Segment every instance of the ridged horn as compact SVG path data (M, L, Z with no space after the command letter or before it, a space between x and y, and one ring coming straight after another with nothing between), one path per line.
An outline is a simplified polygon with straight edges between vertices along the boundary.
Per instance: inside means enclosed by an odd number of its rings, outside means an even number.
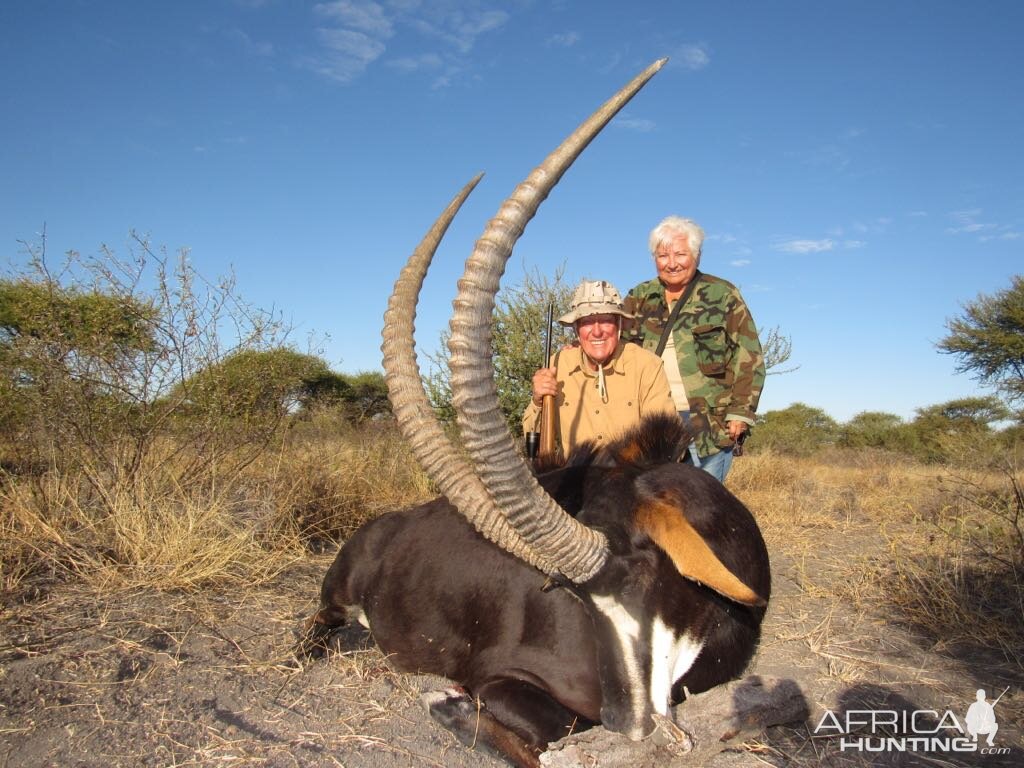
M437 248L451 222L464 202L483 176L479 174L464 187L441 214L409 258L396 283L388 303L382 335L383 365L391 403L400 430L423 469L440 490L485 537L522 560L550 575L559 572L555 565L541 557L510 526L497 509L470 465L449 440L434 414L424 390L415 352L414 335L416 308L423 281Z
M608 555L607 542L604 535L581 524L571 517L540 487L525 461L520 457L498 405L491 352L491 323L499 282L514 245L545 198L586 146L665 63L663 58L648 67L586 120L515 189L486 227L467 263L454 304L450 341L453 400L463 442L484 486L509 524L547 560L558 564L562 574L577 584L584 582L597 573Z

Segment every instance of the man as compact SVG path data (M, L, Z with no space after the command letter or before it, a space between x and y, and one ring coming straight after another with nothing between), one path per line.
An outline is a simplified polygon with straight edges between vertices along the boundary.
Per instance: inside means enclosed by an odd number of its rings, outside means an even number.
M986 699L986 690L978 689L976 693L976 701L970 705L966 717L968 732L976 743L979 735L987 735L986 743L990 747L994 746L994 738L999 729L994 712L994 704L989 704Z
M544 396L553 395L555 400L558 441L565 456L582 441L590 440L603 445L651 413L675 414L676 410L661 362L657 357L636 345L622 344L620 338L623 320L630 317L616 288L607 282L583 280L574 291L568 313L558 319L561 324L575 329L579 344L554 353L548 367L539 369L532 378L532 401L523 415L524 432L537 431Z
M694 221L673 216L664 219L650 234L649 243L658 278L636 285L626 297L625 310L636 317L626 337L662 357L674 400L682 418L693 426L696 436L690 452L694 463L724 482L731 465L734 447L753 422L765 375L763 355L754 322L739 291L730 282L698 271L704 232Z

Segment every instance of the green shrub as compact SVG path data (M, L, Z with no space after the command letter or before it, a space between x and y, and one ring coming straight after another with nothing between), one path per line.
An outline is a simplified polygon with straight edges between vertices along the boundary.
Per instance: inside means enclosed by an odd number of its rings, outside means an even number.
M835 444L839 433L838 425L825 411L797 402L785 409L772 411L759 416L750 441L750 448L766 449L785 454L801 456L807 456L822 448Z

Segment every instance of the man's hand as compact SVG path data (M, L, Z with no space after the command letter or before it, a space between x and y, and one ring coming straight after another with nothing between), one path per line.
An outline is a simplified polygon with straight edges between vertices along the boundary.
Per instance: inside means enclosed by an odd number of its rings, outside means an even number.
M736 420L729 420L726 424L730 438L734 443L738 441L741 435L747 431L748 425L744 422Z
M549 395L556 396L558 391L558 386L555 368L542 368L537 370L532 379L532 395L533 403L539 408L542 404L543 396Z

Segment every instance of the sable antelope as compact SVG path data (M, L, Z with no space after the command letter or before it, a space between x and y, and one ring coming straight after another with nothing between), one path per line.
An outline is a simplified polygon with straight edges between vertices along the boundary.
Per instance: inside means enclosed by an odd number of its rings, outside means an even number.
M584 448L563 467L536 477L517 451L498 407L491 360L490 323L498 282L516 239L559 178L595 135L665 62L649 67L586 121L513 192L480 238L466 266L451 323L452 389L467 460L449 441L428 405L419 376L413 344L414 307L430 260L451 220L480 177L473 180L450 204L409 259L391 295L383 333L384 368L397 421L415 455L445 495L415 508L386 514L364 525L343 547L323 580L320 609L307 625L306 649L322 642L356 607L383 651L403 670L435 673L456 681L465 690L431 697L430 713L464 740L521 766L539 766L537 755L549 742L597 722L637 740L653 729L652 713L663 714L688 691L698 692L738 676L753 656L770 590L769 562L763 539L750 512L709 474L675 462L685 436L679 421L657 416L603 449Z

